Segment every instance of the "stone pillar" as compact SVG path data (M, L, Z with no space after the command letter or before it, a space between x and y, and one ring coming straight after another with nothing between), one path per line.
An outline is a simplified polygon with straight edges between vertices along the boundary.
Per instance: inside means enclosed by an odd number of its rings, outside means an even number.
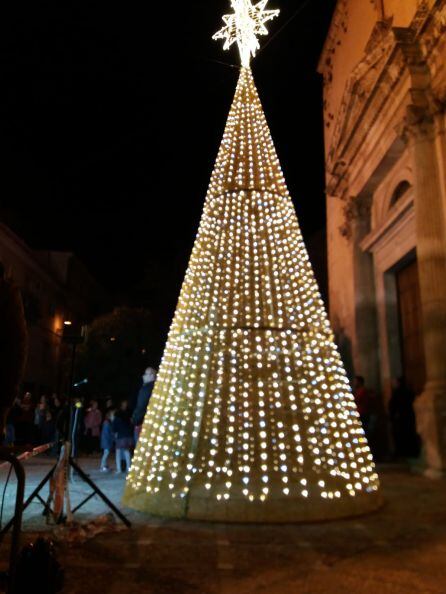
M407 135L412 155L415 186L415 208L417 243L417 252L422 309L427 378L425 388L415 404L418 430L422 438L427 467L426 474L432 477L443 476L446 472L446 228L445 215L443 203L440 170L436 145L437 128L429 107L410 105L407 114Z
M378 393L380 392L380 377L377 323L377 308L374 273L373 257L369 252L364 252L360 245L365 236L370 232L370 224L372 196L359 196L357 200L358 215L352 225L352 232L356 304L355 315L356 361L357 371L365 377L368 386Z
M371 231L371 215L372 195L361 195L356 198L357 215L352 225L353 259L355 294L355 369L359 374L364 376L367 387L374 391L376 398L374 409L375 416L374 429L369 436L370 445L374 455L377 460L384 458L389 451L388 426L386 412L382 390L380 368L377 305L377 300L374 270L373 255L362 249L361 244L364 238Z
M371 208L372 200L372 195L360 195L350 199L344 211L346 222L344 233L352 245L352 265L355 301L354 320L353 352L355 374L363 375L368 386L373 388L376 392L380 392L380 374L378 348L377 313L375 283L374 275L373 256L361 248L361 242L370 231Z

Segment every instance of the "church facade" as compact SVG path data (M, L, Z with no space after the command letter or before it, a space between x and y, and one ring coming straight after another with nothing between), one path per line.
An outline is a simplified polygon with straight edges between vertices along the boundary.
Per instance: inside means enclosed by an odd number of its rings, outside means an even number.
M390 398L392 382L402 376L417 395L415 403L418 431L422 439L427 474L434 477L444 475L446 467L446 0L338 0L319 66L324 82L324 114L326 157L327 227L330 315L341 351L350 373L364 376L368 385L382 395L383 412Z

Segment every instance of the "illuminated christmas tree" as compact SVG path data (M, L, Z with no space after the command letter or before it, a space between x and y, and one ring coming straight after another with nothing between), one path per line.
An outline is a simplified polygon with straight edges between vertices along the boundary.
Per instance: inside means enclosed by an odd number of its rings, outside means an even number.
M238 42L242 65L239 80L206 199L202 218L164 353L161 367L128 478L124 500L127 505L156 515L210 520L264 522L325 519L364 513L377 507L380 501L378 477L305 248L297 220L248 64L258 48L257 35L266 34L265 23L279 13L265 8L267 0L252 5L250 0L232 0L233 14L224 17L225 27L213 37L225 39L225 49Z

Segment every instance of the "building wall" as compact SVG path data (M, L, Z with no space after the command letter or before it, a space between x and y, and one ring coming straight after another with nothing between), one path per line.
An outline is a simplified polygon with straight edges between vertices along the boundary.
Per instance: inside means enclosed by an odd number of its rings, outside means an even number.
M65 319L85 325L97 314L99 308L107 305L106 294L72 253L62 252L35 252L8 227L0 222L0 257L8 274L20 288L24 305L28 328L28 357L24 379L24 386L36 394L49 393L63 388L65 370L64 359L69 356L68 347L61 341Z
M340 201L327 202L327 241L328 263L328 276L330 316L349 378L354 375L353 351L354 350L352 340L355 335L354 328L355 324L354 305L354 286L352 281L354 273L353 268L353 254L347 241L340 235L339 230L344 221L343 206ZM344 279L344 283L340 284L337 279Z
M28 356L24 379L24 383L31 388L37 386L39 391L55 389L58 379L61 344L60 338L63 325L64 311L64 297L62 289L39 264L36 260L31 249L7 227L0 224L0 258L4 264L8 274L21 289L28 326Z
M377 0L376 5L382 4L383 18L392 18L394 26L403 27L409 27L413 20L420 2L417 0ZM433 5L433 2L428 2L428 4Z
M339 0L321 58L320 68L325 74L325 80L324 99L326 120L325 118L326 149L330 147L335 121L335 116L340 108L347 80L363 54L377 17L377 12L370 1L344 0Z
M446 412L446 363L440 354L446 350L446 0L339 0L319 64L324 80L324 110L327 198L327 230L330 314L334 328L345 348L351 348L352 373L364 375L368 383L383 395L383 405L387 404L391 391L391 382L404 371L408 346L401 337L403 323L400 287L401 270L417 259L421 338L426 377L417 406L417 419L433 468L446 468L446 430L441 420ZM395 202L395 190L403 190Z

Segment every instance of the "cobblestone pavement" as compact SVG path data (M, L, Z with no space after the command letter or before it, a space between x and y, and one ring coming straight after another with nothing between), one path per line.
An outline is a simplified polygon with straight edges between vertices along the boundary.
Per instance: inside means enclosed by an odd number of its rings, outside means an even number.
M150 518L134 512L127 513L135 525L131 530L101 535L81 546L59 546L59 558L66 570L66 594L110 593L123 594L337 594L355 593L362 594L446 594L446 481L431 481L400 469L382 468L380 472L386 504L378 513L361 518L320 524L274 526L218 525L168 521ZM90 459L81 462L103 490L118 504L124 479L101 474L94 470L96 462ZM24 517L25 540L31 538L34 532L45 528L39 505L33 505ZM28 493L44 473L51 461L44 460L29 463ZM91 517L106 510L95 498L86 505L84 517ZM88 490L76 483L71 492L75 504ZM7 497L5 516L11 512L12 494ZM0 551L0 561L6 561L7 549L4 543ZM3 472L0 476L0 486L4 478Z

